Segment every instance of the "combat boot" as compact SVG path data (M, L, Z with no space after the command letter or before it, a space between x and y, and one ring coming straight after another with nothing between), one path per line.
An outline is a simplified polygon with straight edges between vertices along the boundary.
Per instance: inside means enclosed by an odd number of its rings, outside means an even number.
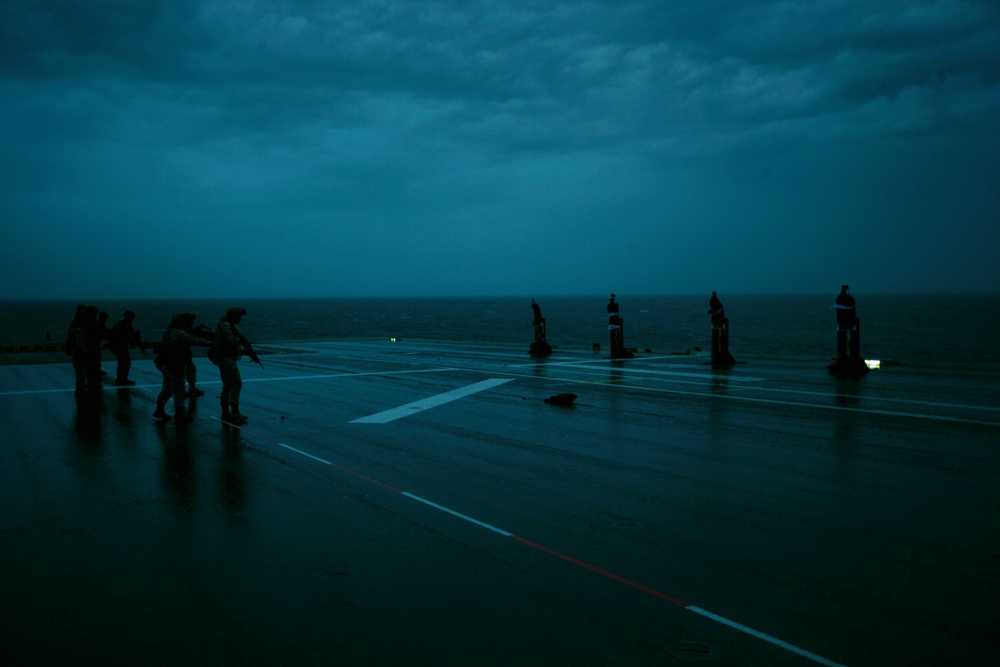
M235 424L240 422L234 420L228 404L222 404L221 409L222 409L221 420L224 423Z
M240 413L239 406L238 404L232 404L231 415L232 420L236 423L244 423L248 422L248 417Z
M205 395L205 391L195 387L193 384L188 391L188 395L191 397L200 397Z

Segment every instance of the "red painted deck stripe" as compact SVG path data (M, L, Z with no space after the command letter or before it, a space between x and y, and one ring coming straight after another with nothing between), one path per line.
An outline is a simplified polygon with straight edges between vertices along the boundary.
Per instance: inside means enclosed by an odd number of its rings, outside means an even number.
M615 574L583 561L531 541L513 534L511 538L536 549L593 572L617 582L682 607L686 608L691 605L652 588Z
M347 473L395 492L402 494L403 491L373 478L369 477L347 468L332 463L328 464L332 467Z
M588 563L495 527L403 491L377 480L285 444L278 442L280 446L352 475L430 506L454 515L507 536L525 545L602 576L616 582L688 610L795 653L828 667L845 667L840 664L812 653L771 636L702 609L689 603L684 602L650 587L628 579Z

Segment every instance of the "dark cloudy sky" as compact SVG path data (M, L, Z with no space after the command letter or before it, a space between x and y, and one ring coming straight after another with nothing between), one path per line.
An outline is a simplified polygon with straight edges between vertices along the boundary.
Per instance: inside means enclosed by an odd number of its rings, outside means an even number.
M1000 4L992 0L836 0L796 1L536 0L274 0L3 0L0 4L0 298L227 296L665 294L835 292L843 281L859 292L1000 291Z

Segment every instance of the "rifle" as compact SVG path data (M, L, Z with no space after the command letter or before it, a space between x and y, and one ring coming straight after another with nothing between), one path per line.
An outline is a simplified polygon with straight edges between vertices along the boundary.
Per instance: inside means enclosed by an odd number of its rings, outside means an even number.
M138 329L134 329L136 346L139 348L144 358L146 355L147 344L142 340L141 333Z
M251 360L259 365L262 369L264 368L262 363L258 356L254 351L251 345L247 339L241 334L239 334L240 340L244 350Z

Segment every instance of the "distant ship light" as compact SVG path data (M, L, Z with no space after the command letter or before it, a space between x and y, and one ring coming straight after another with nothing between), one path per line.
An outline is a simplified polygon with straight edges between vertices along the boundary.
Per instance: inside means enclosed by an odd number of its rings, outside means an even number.
M866 359L864 362L868 369L872 370L876 370L880 369L881 361L876 359L872 360Z

